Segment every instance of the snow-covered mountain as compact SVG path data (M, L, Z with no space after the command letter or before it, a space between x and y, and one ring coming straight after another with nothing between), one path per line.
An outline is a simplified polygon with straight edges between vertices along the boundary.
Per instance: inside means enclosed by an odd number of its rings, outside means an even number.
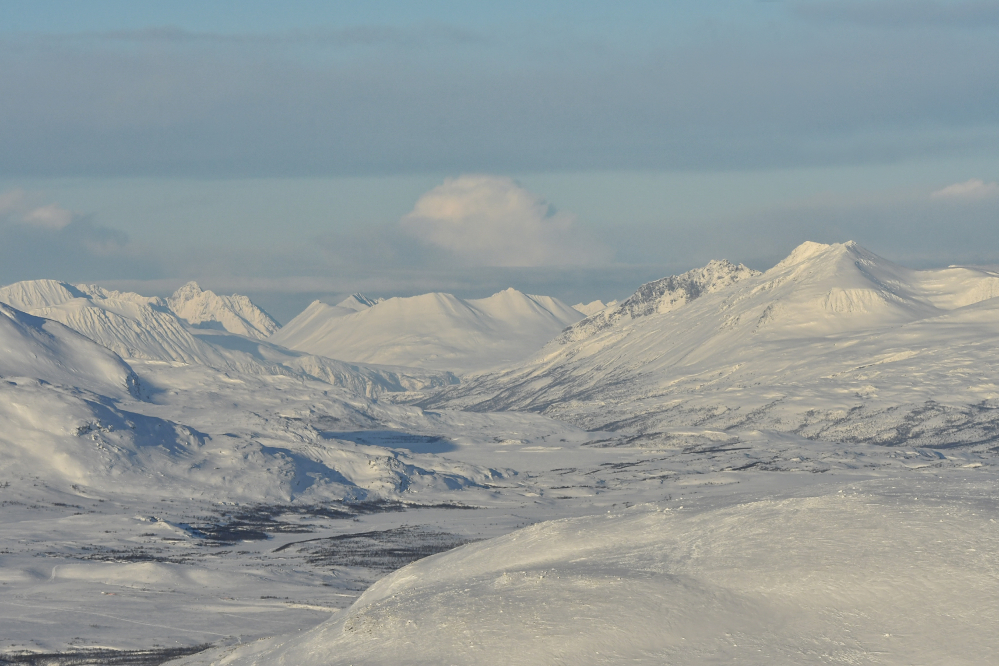
M289 348L347 361L427 368L467 373L514 362L532 353L565 328L582 318L582 314L554 298L524 294L512 288L483 299L464 300L446 293L433 293L407 298L392 298L380 302L358 301L356 296L336 306L315 302L268 340Z
M684 428L757 428L789 431L824 439L937 445L992 441L999 421L999 274L971 268L918 271L900 267L851 242L831 245L804 243L771 270L761 274L726 262L713 262L700 269L645 285L620 305L579 322L530 359L510 369L476 379L429 403L488 410L510 409L537 410L591 428L621 429L659 445L681 438Z
M992 663L999 609L995 580L981 573L997 570L996 489L999 421L999 274L964 268L911 272L851 244L805 245L765 274L724 262L648 284L624 303L604 308L554 338L534 357L441 394L433 411L368 395L370 386L451 378L446 372L410 371L336 361L179 318L164 300L46 281L4 287L3 298L34 307L135 355L124 358L61 323L0 305L0 603L15 609L4 616L0 660L48 659L67 663L172 660L180 666L274 664L732 662ZM437 295L378 303L355 296L325 319L368 322L369 345L395 345L411 326L431 345L434 324L461 342L477 336L487 345L551 316L557 302L508 292L470 304ZM601 432L524 411L488 412L489 407L545 411Z
M329 438L320 429L332 425L349 430L405 424L427 424L419 409L376 404L359 395L285 373L220 372L209 365L134 361L143 378L115 352L59 322L28 314L0 302L0 478L30 475L55 488L86 487L97 491L136 492L157 497L211 493L257 501L289 500L300 495L340 499L390 496L404 490L425 487L459 488L492 478L496 472L448 462L431 470L375 447ZM43 282L34 289L22 283L10 292L49 298L48 302L72 305L60 312L102 309L79 303L87 300L62 284ZM330 365L308 368L314 374L336 371L339 365L352 371L348 382L375 371L330 361ZM292 358L303 365L330 360L303 356ZM114 299L114 305L142 302L134 296ZM297 396L289 407L274 398L291 394Z
M202 365L220 370L259 374L282 374L315 378L369 397L384 392L418 391L456 383L456 379L448 373L404 368L363 366L285 349L260 339L258 334L247 336L221 328L191 325L170 309L168 300L131 293L108 290L95 285L73 285L51 280L23 281L0 288L0 301L37 316L58 321L126 359ZM263 313L242 296L219 298L209 292L202 292L192 283L178 292L188 294L173 302L193 311L198 304L206 306L199 316L216 317L212 321L238 329L243 325L226 303L236 304L244 314Z
M578 303L572 306L577 311L588 317L607 308L615 306L619 303L617 300L613 300L607 303L606 304L599 300L595 300L588 303Z
M125 358L201 364L216 367L227 366L228 360L224 354L196 338L189 327L170 310L165 300L157 297L146 297L133 293L108 290L95 285L72 285L51 280L37 280L20 282L0 288L0 301L37 316L58 321Z
M245 296L234 294L230 296L220 296L211 291L202 290L197 283L192 281L179 288L172 296L166 299L167 306L180 318L195 326L217 328L248 337L262 339L274 333L280 326L274 319Z

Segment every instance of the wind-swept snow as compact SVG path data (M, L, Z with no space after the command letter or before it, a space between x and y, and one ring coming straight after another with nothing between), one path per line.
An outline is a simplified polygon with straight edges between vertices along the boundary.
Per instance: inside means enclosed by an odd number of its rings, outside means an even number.
M344 305L330 306L317 301L270 338L271 342L298 350L347 361L425 368L467 373L517 361L535 351L566 327L582 318L579 312L551 297L526 295L512 288L483 299L463 300L449 294L433 293L407 298L391 298L352 312Z

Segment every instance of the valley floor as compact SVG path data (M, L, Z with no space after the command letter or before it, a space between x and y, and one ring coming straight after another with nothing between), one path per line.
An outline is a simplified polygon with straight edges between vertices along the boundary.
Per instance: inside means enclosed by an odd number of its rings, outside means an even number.
M613 663L626 658L653 664L668 654L686 664L748 656L713 634L692 653L668 643L693 625L668 619L669 589L657 607L666 624L640 630L663 640L639 641L626 625L648 609L631 586L606 586L608 570L625 578L656 569L669 580L668 566L628 560L644 548L668 559L670 544L653 543L664 528L690 533L687 523L721 512L743 512L742 525L769 519L774 538L780 537L780 506L788 506L788 525L798 511L793 501L835 498L847 493L859 499L852 508L887 502L917 522L927 544L945 539L956 548L986 540L966 575L981 577L971 588L999 593L996 525L999 479L996 452L987 448L942 450L825 443L768 431L722 432L692 428L651 438L586 431L534 415L440 412L394 427L336 429L329 420L321 435L333 446L355 445L369 451L380 449L428 469L467 468L495 470L494 478L463 486L431 485L402 489L390 499L360 497L345 502L319 496L230 500L216 489L199 496L169 496L128 487L54 488L42 478L8 472L0 482L0 624L0 663L22 653L63 653L63 661L10 663L68 663L94 649L141 650L208 649L176 663L458 663ZM425 592L372 620L363 634L345 633L344 624L371 604L350 608L372 584L410 562L466 544L482 550L489 540L546 520L614 518L617 532L593 536L603 545L595 572L577 568L573 547L584 560L590 546L556 534L539 546L561 554L542 569L575 576L574 592L549 585L542 592L442 579L442 570L474 577L475 567L457 567L435 557L413 566ZM212 442L224 441L226 432L262 441L302 421L272 396L224 395L242 404L226 412L211 391L194 401L166 387L180 380L174 369L139 368L160 384L161 398L121 405L154 416L180 418ZM779 662L811 657L836 663L895 663L891 640L828 651L820 641L840 641L844 625L826 618L813 621L814 645L787 644L780 619L756 618L760 627L737 626L739 632L775 632L771 640L758 635L746 643ZM861 551L887 538L884 525L850 531L835 520L799 537L805 547L819 535L834 545L849 537ZM488 577L536 575L538 568L509 550L487 557ZM624 612L612 627L599 627L585 650L566 636L585 617L608 617ZM974 664L997 647L991 636L970 644L947 643L952 654ZM730 603L713 598L702 621L719 622L756 602L742 598ZM753 559L733 565L752 582L761 570L778 566L757 543ZM667 512L681 524L626 526L650 511ZM416 621L423 611L431 624L420 638L397 627L400 616ZM426 599L468 583L470 597L443 603ZM878 562L905 561L911 542L881 552ZM933 591L933 602L961 605L958 588ZM493 625L495 605L506 605L510 626ZM440 627L449 615L463 620L460 636ZM981 622L998 619L994 605L973 610ZM876 651L882 657L850 662L859 651ZM848 522L862 516L860 510L836 517ZM724 537L731 546L743 538L737 531ZM901 574L884 585L906 585ZM751 585L783 585L770 579Z

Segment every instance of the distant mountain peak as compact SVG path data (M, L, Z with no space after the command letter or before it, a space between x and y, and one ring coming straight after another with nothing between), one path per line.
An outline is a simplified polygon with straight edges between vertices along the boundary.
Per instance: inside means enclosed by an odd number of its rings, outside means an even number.
M372 307L382 301L380 298L376 299L368 297L360 293L353 293L335 306L338 307L359 311Z
M178 300L189 300L205 292L196 281L189 281L175 291L171 298Z
M607 303L602 302L602 301L598 299L587 303L578 303L572 306L577 311L588 317L608 308L618 305L618 300L613 300Z
M774 269L785 268L825 258L832 259L846 255L850 255L870 261L886 261L867 250L853 240L842 243L825 244L811 241L806 241L797 246L791 253L776 265Z
M374 300L357 293L335 306L313 304L271 338L272 342L296 350L352 362L451 370L458 373L477 371L518 360L538 349L566 326L578 320L581 314L555 298L526 294L511 288L481 299L464 300L448 293L434 292L413 296Z
M271 316L253 303L248 297L236 294L229 296L220 296L209 290L204 290L192 280L181 287L167 300L167 304L172 312L192 325L211 328L217 327L236 334L259 339L266 338L277 330L280 326Z

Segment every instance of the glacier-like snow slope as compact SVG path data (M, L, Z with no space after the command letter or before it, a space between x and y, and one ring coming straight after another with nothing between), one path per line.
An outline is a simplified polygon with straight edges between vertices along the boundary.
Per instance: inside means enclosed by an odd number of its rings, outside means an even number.
M363 395L372 396L387 392L419 391L456 383L456 377L445 372L429 372L417 369L362 366L285 349L261 339L268 317L243 296L219 297L190 283L167 300L125 292L112 291L93 285L71 285L51 280L37 280L16 283L0 289L0 301L35 315L58 321L128 359L204 365L221 370L255 374L282 374L318 379ZM242 334L254 323L263 328L252 334Z
M994 442L999 434L999 274L967 267L920 271L900 267L850 242L831 245L805 243L772 269L761 274L723 261L646 285L619 306L596 314L568 329L530 359L510 369L474 379L427 403L483 410L534 410L590 428L627 431L651 445L667 445L686 428L742 429L753 428L792 432L819 439L942 447Z
M545 523L413 563L372 585L351 608L309 632L285 640L209 653L180 663L283 666L487 664L492 665L593 664L793 664L816 663L883 664L989 664L999 657L994 631L999 618L999 527L994 494L970 500L952 498L948 481L911 498L879 483L847 485L821 495L757 501L703 509L646 505L596 516Z
M167 305L176 315L195 326L218 328L247 337L264 339L276 331L281 327L271 316L254 304L245 296L235 294L231 296L220 296L211 291L202 290L196 282L189 282L180 288L170 297L166 299Z
M551 297L527 295L512 288L483 299L464 300L446 293L432 293L406 298L392 298L360 308L350 308L346 303L330 306L317 301L271 337L269 341L294 349L348 361L424 368L468 373L518 361L538 349L567 326L583 318L581 313Z

